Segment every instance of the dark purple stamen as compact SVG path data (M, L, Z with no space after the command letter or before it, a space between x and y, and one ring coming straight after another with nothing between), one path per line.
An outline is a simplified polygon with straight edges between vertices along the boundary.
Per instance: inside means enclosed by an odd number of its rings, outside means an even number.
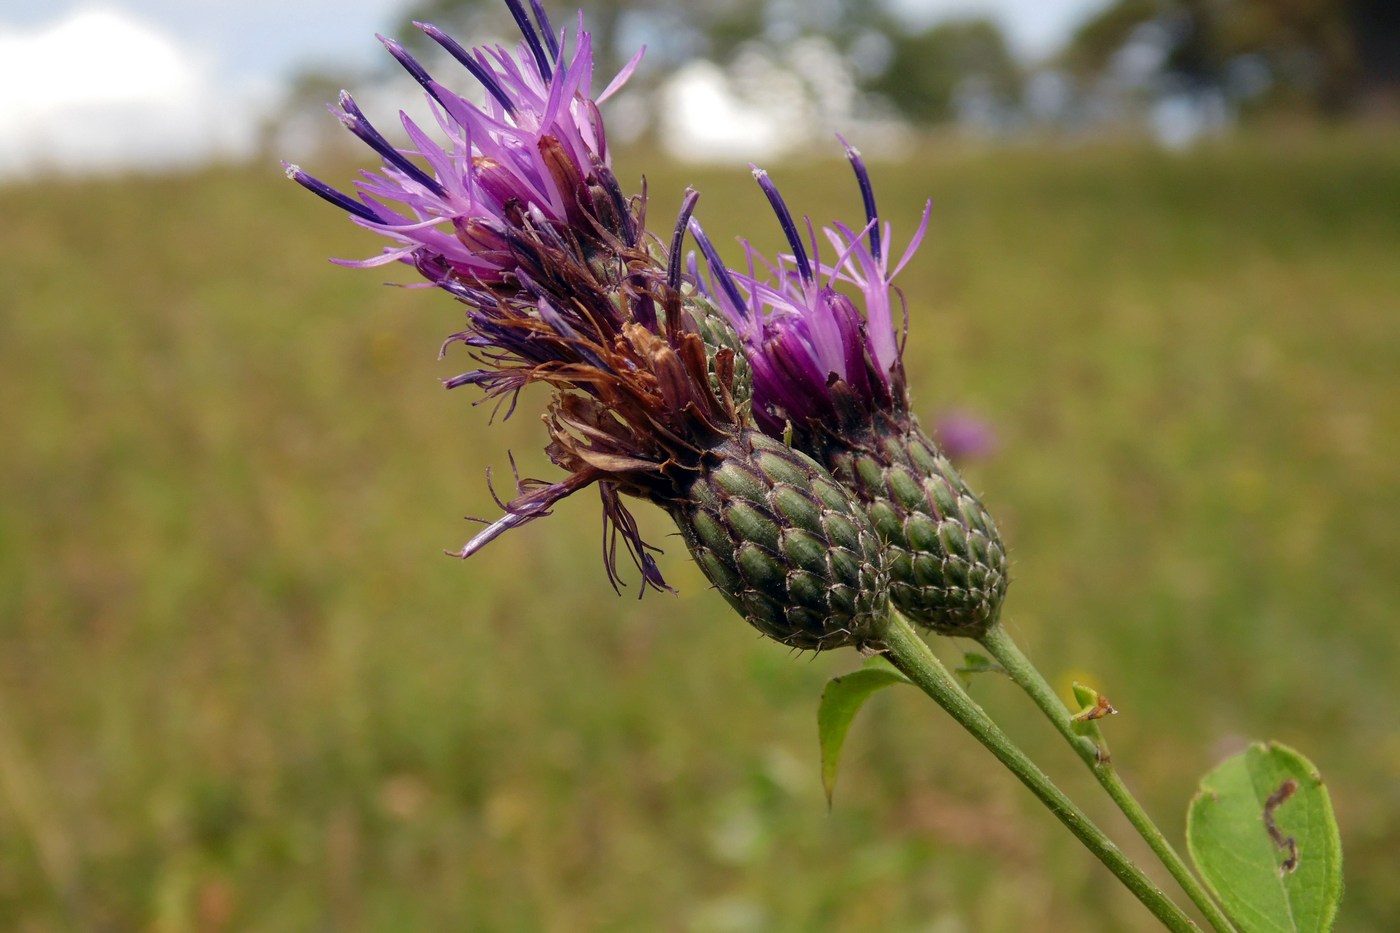
M806 252L791 214L776 187L769 177L766 171L751 165L754 176L767 197L780 223L791 248L801 277L805 281L810 283L813 279L812 270Z
M376 34L376 36L390 53L399 63L433 98L450 111L453 104L443 98L441 85L435 82L422 66L404 50L398 42L385 36Z
M436 256L425 250L420 249L415 252L413 257L415 266L419 273L435 285L470 306L488 307L496 300L488 290L471 286L451 274L453 269L440 256Z
M569 322L566 317L546 294L540 286L523 273L520 273L521 282L529 292L537 297L537 307L542 321L547 324L558 334L573 344L575 350L590 364L600 369L608 369L608 364L600 357L580 338L580 334Z
M299 167L283 161L288 177L328 202L369 222L381 223L382 219L368 207L301 170Z
M432 191L438 196L444 198L448 196L447 190L435 179L413 163L375 130L347 92L342 92L339 102L343 112L338 115L342 123L355 135L381 155L387 161Z
M697 220L693 218L689 222L689 228L706 259L715 278L733 308L749 311L749 307L719 256Z
M845 148L847 157L853 167L861 193L869 228L869 240L873 257L878 263L882 257L881 237L877 210L871 180L858 150L847 142L844 138L838 136Z
M441 380L444 387L448 389L457 388L466 385L480 385L488 388L494 383L506 381L506 377L497 370L483 369L478 369L449 378Z
M693 188L687 188L678 217L670 247L667 275L667 286L673 290L679 290L681 282L682 251L684 239L689 222L700 197L700 193Z
M436 42L465 68L504 109L508 114L515 115L516 107L510 97L491 73L486 69L461 45L437 27L431 24L415 21L414 25Z
M506 4L531 51L543 79L547 82L552 79L552 71L550 65L550 60L541 44L538 32L519 0L506 0Z
M606 193L622 225L623 241L630 247L638 244L638 233L632 213L629 209L627 199L617 178L607 165L599 164L593 167L594 174Z
M634 304L633 314L635 320L645 328L654 333L659 333L659 322L655 302L649 295L640 295ZM629 282L638 285L644 285L642 274L635 274L628 277Z
M549 53L556 60L559 56L559 48L558 41L554 34L551 24L540 0L531 0L531 6L535 19L546 42Z
M577 341L578 333L549 300L541 300L537 304L542 321L550 326L556 333L570 341ZM537 285L531 291L538 291Z
M426 88L432 83L432 79L419 63L409 55L396 40L377 33L376 37L395 58L410 74L418 83Z

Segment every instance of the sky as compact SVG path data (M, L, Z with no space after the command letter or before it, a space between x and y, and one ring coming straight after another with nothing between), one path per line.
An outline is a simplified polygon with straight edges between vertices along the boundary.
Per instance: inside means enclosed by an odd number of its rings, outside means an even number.
M189 164L212 155L246 154L254 144L258 119L274 105L285 82L300 70L329 64L342 71L377 63L384 53L372 36L393 26L413 0L46 0L0 0L0 179L52 170L81 173ZM1029 59L1049 52L1105 0L894 0L912 20L930 21L972 14L993 16L1001 22L1015 48Z

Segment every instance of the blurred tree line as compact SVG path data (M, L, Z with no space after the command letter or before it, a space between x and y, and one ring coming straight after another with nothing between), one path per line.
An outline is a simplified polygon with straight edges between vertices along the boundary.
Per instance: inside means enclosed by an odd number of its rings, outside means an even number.
M1111 70L1117 58L1146 42L1157 47L1157 77L1177 87L1216 89L1255 108L1275 106L1330 115L1353 112L1371 95L1393 95L1400 80L1400 3L1395 0L1114 0L1080 26L1056 60L1036 66L1058 68L1082 86ZM703 57L724 66L744 47L756 44L776 47L803 37L821 37L848 62L859 89L882 100L901 117L915 123L942 123L958 117L959 99L973 92L1007 104L1019 98L1029 67L1015 58L1000 26L990 18L961 18L918 27L877 0L673 0L587 0L586 13L603 73L614 74L641 43L649 46L641 82L652 86L689 60ZM423 0L407 15L399 34L426 43L409 22L424 19L464 35L510 34L511 24L500 0Z
M1061 57L1065 67L1081 78L1100 75L1111 68L1116 57L1137 43L1154 44L1160 51L1159 75L1185 88L1220 90L1255 107L1279 107L1333 116L1354 112L1378 97L1394 97L1400 77L1400 3L1390 0L1116 0L1080 27Z
M726 68L742 53L766 49L776 59L778 50L806 38L827 43L848 69L855 85L903 118L918 123L939 123L955 118L959 90L970 82L1010 99L1024 77L1000 27L989 18L967 18L920 27L897 15L878 0L649 0L585 0L587 24L594 37L599 71L611 76L644 44L647 48L643 67L634 80L642 87L654 87L687 63L701 57ZM412 20L428 21L464 35L509 34L510 20L500 0L423 0L405 17L399 35L415 34L414 47L424 49L427 41L411 27Z
M893 124L950 125L998 133L1029 127L1058 130L1144 127L1153 132L1159 117L1186 118L1188 141L1203 128L1219 130L1262 114L1333 118L1364 114L1393 120L1400 116L1400 0L1111 0L1078 27L1057 55L1033 63L1018 58L995 19L974 17L928 23L910 19L908 2L897 10L880 0L584 0L587 24L594 37L599 89L644 44L647 54L629 86L640 124L654 126L669 105L655 91L698 61L713 62L728 77L728 93L776 111L806 108L813 137L870 117ZM420 0L390 32L429 61L437 51L411 21L431 21L472 44L493 40L513 45L518 33L502 0ZM309 102L333 99L338 82L355 83L351 76L305 75L293 90L286 111L310 112ZM572 4L549 3L556 30L572 15ZM788 89L788 104L777 104L779 83ZM793 84L805 100L791 104Z

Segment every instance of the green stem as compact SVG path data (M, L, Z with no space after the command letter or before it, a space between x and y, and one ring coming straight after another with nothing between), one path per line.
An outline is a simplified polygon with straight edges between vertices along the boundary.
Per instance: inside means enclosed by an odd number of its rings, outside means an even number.
M1181 933L1198 929L1188 916L1178 907L1090 821L1010 739L966 693L909 623L897 610L891 608L879 632L892 663L935 701L994 755L1170 930Z
M1235 933L1236 929L1130 791L1113 765L1105 742L1096 723L1087 722L1077 731L1070 712L1041 674L1000 625L994 625L978 642L997 660L1014 682L1028 694L1090 769L1100 784L1218 933Z

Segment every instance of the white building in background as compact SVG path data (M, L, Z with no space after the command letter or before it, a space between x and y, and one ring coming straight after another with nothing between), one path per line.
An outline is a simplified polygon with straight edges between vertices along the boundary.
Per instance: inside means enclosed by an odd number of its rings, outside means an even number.
M774 52L770 47L754 45L742 50L728 70L706 60L696 60L681 68L658 89L655 111L657 136L670 156L687 161L767 160L812 151L839 153L836 132L858 141L865 153L895 156L909 144L910 134L903 122L872 112L868 101L857 92L849 61L824 39L803 37Z

